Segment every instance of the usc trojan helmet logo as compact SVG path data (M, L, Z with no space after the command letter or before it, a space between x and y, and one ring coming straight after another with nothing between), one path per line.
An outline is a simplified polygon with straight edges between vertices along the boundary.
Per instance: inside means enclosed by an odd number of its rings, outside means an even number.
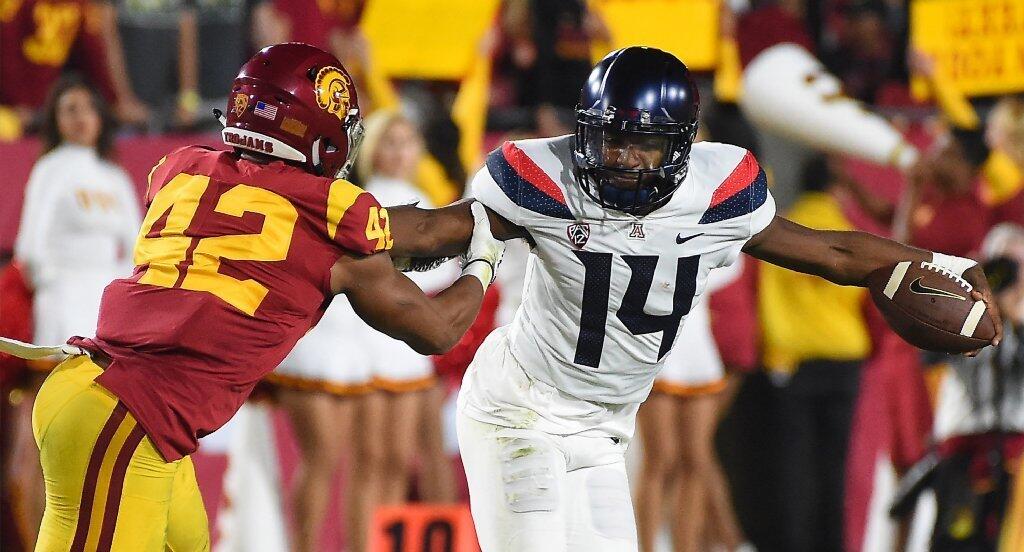
M351 88L352 84L347 75L342 72L338 67L326 66L319 70L315 79L315 94L318 105L330 113L334 114L343 121L347 118L351 99Z

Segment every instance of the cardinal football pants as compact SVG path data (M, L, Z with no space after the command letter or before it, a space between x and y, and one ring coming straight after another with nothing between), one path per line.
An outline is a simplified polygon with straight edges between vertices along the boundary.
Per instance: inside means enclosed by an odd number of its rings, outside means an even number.
M207 518L190 457L168 463L161 457L134 418L114 395L93 381L103 370L86 356L75 356L61 363L46 380L38 394L33 412L33 432L39 449L46 489L46 507L35 551L55 552L106 551L161 552L165 550L186 552L210 550Z

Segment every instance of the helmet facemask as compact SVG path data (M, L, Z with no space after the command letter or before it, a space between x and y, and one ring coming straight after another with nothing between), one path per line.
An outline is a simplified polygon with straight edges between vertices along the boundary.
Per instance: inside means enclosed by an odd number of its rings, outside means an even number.
M574 161L579 182L585 192L604 207L632 214L645 214L665 204L679 187L686 175L690 150L697 131L696 120L686 124L656 124L614 120L607 116L589 116L588 111L580 110L577 125Z
M332 178L343 179L347 178L355 161L360 146L364 135L364 128L358 114L358 110L352 110L346 119L343 125L348 139L348 149L345 161L341 167L335 173Z

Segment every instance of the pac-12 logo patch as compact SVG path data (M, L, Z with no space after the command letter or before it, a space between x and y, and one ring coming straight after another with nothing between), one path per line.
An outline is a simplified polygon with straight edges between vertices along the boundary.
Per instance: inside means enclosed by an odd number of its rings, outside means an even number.
M326 66L319 70L314 81L316 99L319 106L329 112L334 114L343 121L348 115L351 99L352 82L338 67Z
M576 223L568 225L567 229L567 236L571 243L577 248L582 248L588 241L590 234L589 224L585 223Z

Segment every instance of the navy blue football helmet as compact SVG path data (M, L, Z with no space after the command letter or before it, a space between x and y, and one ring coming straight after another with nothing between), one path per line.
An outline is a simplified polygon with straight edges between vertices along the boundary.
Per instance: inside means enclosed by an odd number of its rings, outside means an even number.
M665 204L682 183L687 171L689 155L698 127L699 93L687 67L673 55L658 49L646 47L628 47L610 53L593 68L581 92L577 113L577 122L573 157L577 179L585 192L604 207L632 214L646 214Z

